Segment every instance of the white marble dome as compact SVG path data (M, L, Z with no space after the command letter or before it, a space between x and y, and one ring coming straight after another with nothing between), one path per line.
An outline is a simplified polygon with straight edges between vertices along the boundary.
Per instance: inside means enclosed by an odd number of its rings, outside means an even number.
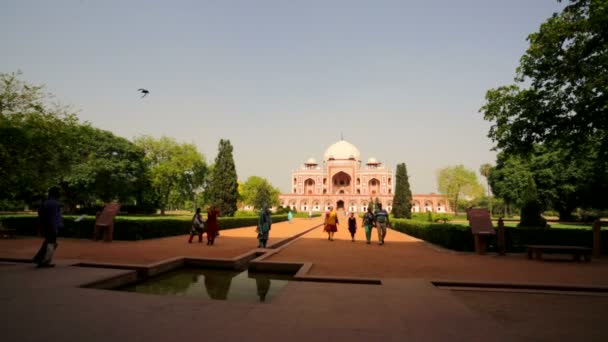
M324 160L326 161L333 158L338 160L342 159L343 160L353 159L360 162L360 153L358 149L352 144L344 140L342 140L335 143L326 149L324 156Z
M304 163L307 164L317 164L316 160L314 158L310 158Z
M374 158L372 157L368 159L367 164L379 164L379 162Z

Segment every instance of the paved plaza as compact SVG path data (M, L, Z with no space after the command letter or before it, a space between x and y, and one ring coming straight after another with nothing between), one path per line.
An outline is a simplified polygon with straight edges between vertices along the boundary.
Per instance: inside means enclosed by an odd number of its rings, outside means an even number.
M340 225L335 241L328 241L320 228L321 219L297 219L291 224L284 222L273 225L268 251L258 250L254 227L223 231L213 247L197 243L187 244L187 235L143 241L116 241L109 243L60 238L53 269L36 269L33 264L17 261L31 258L39 246L41 238L0 239L0 288L0 315L3 319L2 341L106 341L111 340L154 341L203 339L208 340L335 341L339 340L434 341L604 341L608 339L608 327L603 322L608 310L608 258L593 259L591 263L579 263L561 260L543 262L530 260L519 254L502 257L450 251L392 230L388 232L385 245L379 246L374 232L373 244L365 245L363 230L359 228L356 241L352 243L345 227ZM81 262L138 265L143 266L177 258L234 259L253 252L260 254L268 252L265 263L312 263L307 274L326 277L379 279L380 285L326 282L292 281L268 303L245 303L170 296L147 295L79 287L84 284L125 274L130 270L73 266ZM596 291L540 291L469 287L437 287L431 282L440 280L476 284L517 284L566 286Z

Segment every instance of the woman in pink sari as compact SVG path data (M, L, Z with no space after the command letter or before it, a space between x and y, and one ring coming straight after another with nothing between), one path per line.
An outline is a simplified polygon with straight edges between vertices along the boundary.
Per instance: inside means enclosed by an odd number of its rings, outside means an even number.
M215 238L218 234L219 230L218 216L220 215L220 211L215 207L217 206L213 205L209 208L207 215L207 245L213 245Z

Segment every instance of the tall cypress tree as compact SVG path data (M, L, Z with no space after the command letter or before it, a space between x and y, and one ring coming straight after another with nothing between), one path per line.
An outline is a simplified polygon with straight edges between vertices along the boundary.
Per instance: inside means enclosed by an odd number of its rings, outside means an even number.
M411 218L412 200L412 196L406 167L405 163L397 164L395 184L395 189L393 201L393 207L392 212L395 218Z
M229 140L220 139L218 150L211 176L208 191L210 202L218 207L221 211L221 216L233 216L237 209L238 187L237 176L232 152L233 148Z

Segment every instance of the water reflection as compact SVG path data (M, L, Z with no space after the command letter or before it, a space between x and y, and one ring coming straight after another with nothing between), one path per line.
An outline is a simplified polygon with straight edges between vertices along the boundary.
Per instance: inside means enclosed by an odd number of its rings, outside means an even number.
M279 292L287 283L291 276L262 273L253 273L225 270L184 268L164 274L141 283L120 289L124 291L152 294L167 295L175 295L213 299L218 300L266 302Z
M257 289L257 293L261 302L264 302L269 291L271 284L271 282L269 278L265 278L259 277L260 278L255 278Z

